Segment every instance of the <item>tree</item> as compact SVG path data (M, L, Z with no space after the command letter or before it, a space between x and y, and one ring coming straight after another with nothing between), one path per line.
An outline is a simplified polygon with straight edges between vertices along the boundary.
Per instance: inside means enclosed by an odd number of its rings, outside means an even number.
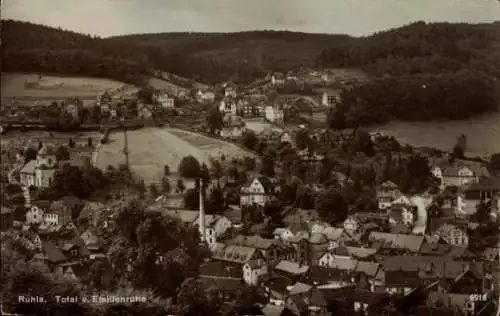
M204 249L199 247L199 235L196 228L184 226L178 219L165 215L158 211L147 211L144 204L136 200L124 204L119 208L113 218L114 236L108 250L108 255L115 271L115 275L123 281L129 282L135 289L150 289L157 295L164 297L172 297L185 279L196 275L197 270L205 255ZM164 275L165 277L159 279L157 275Z
M70 158L70 154L66 146L60 145L56 150L56 160L58 161L62 161L69 160Z
M168 165L164 165L164 176L166 176L170 175L170 167Z
M219 186L214 186L210 192L209 197L206 202L206 207L207 213L212 214L220 214L224 211L226 206L226 202L224 197L224 193L223 189Z
M207 122L210 132L213 133L222 130L223 126L223 116L222 114L217 107L212 107L209 111L207 115Z
M68 143L68 147L73 148L75 145L75 143L73 139L71 138L69 138Z
M303 150L303 149L307 148L310 142L309 132L305 129L301 129L296 133L295 137L295 141L296 145L299 150Z
M315 203L315 207L317 211L319 216L326 222L334 225L345 220L349 211L348 206L343 196L336 189L330 189L326 191L319 194L316 199Z
M93 141L91 137L88 137L87 140L88 147L91 148L93 147Z
M192 188L185 191L183 196L184 202L184 208L192 210L196 210L199 209L199 191L196 189Z
M153 198L158 196L159 194L158 188L157 188L156 184L152 183L151 182L149 189L150 194Z
M455 145L452 152L452 156L457 159L463 159L464 157L464 148L463 150L462 146L456 145Z
M263 175L271 177L275 175L275 157L269 152L263 156L261 166L261 172Z
M26 149L23 154L25 162L26 163L37 158L38 151L35 149L31 147L30 147Z
M176 189L177 193L183 193L185 189L185 187L184 183L182 179L178 179L177 182Z
M201 172L201 168L200 164L196 158L190 155L183 158L182 159L179 165L178 169L179 173L182 177L189 178L195 178L199 177Z
M169 194L171 190L171 187L169 179L167 177L163 177L162 180L162 193L167 194Z
M363 131L358 131L355 136L355 137L354 141L352 145L352 149L354 153L362 153L370 157L374 155L375 153L374 145L372 140L370 136L367 132Z
M141 180L136 183L135 187L138 193L140 198L145 198L146 190L146 186L144 180Z
M251 150L256 150L256 147L259 141L257 136L254 131L248 130L246 131L245 131L243 135L242 140L244 146Z
M257 165L255 159L247 156L245 156L244 159L243 163L246 171L255 171Z
M500 171L500 151L499 153L495 153L491 155L488 166L489 166L489 169L495 171Z
M155 103L154 96L155 92L153 87L149 85L143 87L137 91L137 98L143 102L147 104L153 104Z

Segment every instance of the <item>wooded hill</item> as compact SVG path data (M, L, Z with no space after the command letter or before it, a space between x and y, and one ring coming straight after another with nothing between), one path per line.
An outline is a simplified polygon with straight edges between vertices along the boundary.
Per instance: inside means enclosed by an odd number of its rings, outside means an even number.
M101 38L25 22L7 20L2 23L2 35L4 52L1 71L50 72L103 77L131 82L138 76L152 73L153 68L208 83L231 79L237 81L249 81L270 71L282 71L314 66L335 67L360 67L374 74L434 73L454 71L465 67L482 70L500 77L500 23L471 25L440 23L428 24L421 22L360 38L343 35L312 34L278 31L262 31L231 33L168 33L131 35L107 38Z

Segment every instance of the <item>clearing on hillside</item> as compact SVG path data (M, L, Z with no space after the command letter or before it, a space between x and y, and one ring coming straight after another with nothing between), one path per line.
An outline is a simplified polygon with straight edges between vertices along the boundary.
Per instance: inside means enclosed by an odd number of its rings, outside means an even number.
M2 80L1 87L2 99L33 100L59 100L71 97L78 97L82 99L94 99L106 90L116 90L126 86L124 83L106 79L82 77L58 76L31 74L12 74L2 74Z
M159 182L163 175L164 165L168 165L173 172L176 172L179 164L183 157L191 155L198 159L200 163L205 163L210 166L210 158L217 158L224 154L228 159L245 157L246 156L255 158L255 155L233 144L192 132L171 128L146 128L127 132L128 138L129 160L132 171L146 182ZM125 157L123 153L124 141L123 133L117 132L110 134L110 143L102 145L97 158L97 166L103 170L110 165L117 166L125 162Z

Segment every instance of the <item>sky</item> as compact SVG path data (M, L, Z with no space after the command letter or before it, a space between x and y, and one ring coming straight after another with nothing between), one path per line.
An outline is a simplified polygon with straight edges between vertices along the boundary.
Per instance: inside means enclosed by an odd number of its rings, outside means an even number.
M500 0L495 0L2 0L2 18L21 20L104 37L136 33L183 32L228 32L252 30L287 30L314 33L339 33L360 36L422 20L428 22L465 22L470 23L491 22L500 20Z

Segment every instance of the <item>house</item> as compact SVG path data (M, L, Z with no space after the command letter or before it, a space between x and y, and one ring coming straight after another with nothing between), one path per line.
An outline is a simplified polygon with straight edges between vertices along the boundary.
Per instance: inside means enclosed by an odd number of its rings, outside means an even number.
M414 253L418 253L426 238L423 236L404 234L395 234L380 232L371 232L368 237L368 241L370 242L372 247L376 246L377 247L391 249L405 250Z
M137 115L139 118L148 120L153 118L154 110L155 110L153 105L147 105L140 102L137 105Z
M237 114L238 110L236 101L234 99L230 98L226 98L222 100L221 99L219 106L219 111L224 114L238 115Z
M196 94L196 98L199 102L204 103L213 103L215 99L215 93L211 91L205 90L206 91L198 90Z
M56 163L57 162L56 158L55 151L52 147L44 145L39 151L35 160L31 160L24 166L20 172L20 183L26 186L45 187L50 187L54 178L55 171L57 166Z
M255 178L241 188L240 197L240 206L257 205L263 207L270 199L272 195L273 190L273 186L271 182L268 178L262 176Z
M462 198L464 204L464 211L469 214L475 212L476 205L481 201L491 199L496 201L498 208L500 199L495 198L500 192L500 177L492 177L488 178L480 178L476 183L472 183L466 186L464 190Z
M283 123L284 121L284 110L277 106L266 106L264 110L264 115L265 119L271 122L276 123Z
M439 306L448 308L450 310L454 310L458 312L462 312L464 316L465 315L477 315L476 310L476 304L479 304L478 300L474 300L472 295L456 294L452 294L438 291L434 291L429 293L426 303L429 306ZM482 295L480 294L478 297Z
M243 265L251 260L256 259L263 259L261 253L255 248L233 245L228 245L217 243L211 247L212 257L213 260L221 261L236 264L243 266Z
M263 238L258 235L250 236L242 235L238 235L232 239L225 241L225 244L230 245L237 245L255 248L258 249L266 260L275 260L279 259L284 260L289 259L289 260L293 259L295 250L290 246L280 242L274 239L269 239Z
M332 227L328 227L324 229L320 232L326 237L329 242L329 244L328 248L331 249L337 248L339 245L343 245L345 242L350 240L351 238L343 228Z
M417 218L417 210L418 210L416 206L397 206L393 205L388 209L389 217L389 223L394 225L398 224L402 224L408 227L412 227L414 223Z
M167 109L176 107L175 106L175 99L172 97L166 92L158 91L155 96L155 101L160 104L162 108Z
M229 83L224 87L224 96L227 97L233 97L233 98L237 97L236 85Z
M200 265L199 270L199 277L209 279L226 279L239 280L243 285L242 269L240 265L234 265L230 263L227 263L219 261L208 261L210 262L205 262Z
M423 286L428 287L431 291L440 289L449 293L462 294L484 293L492 288L492 283L482 263L476 262L455 261L445 257L421 256L407 255L405 256L397 256L387 257L382 264L385 275L385 291L389 293L408 293L419 286Z
M389 207L394 200L401 196L401 192L398 186L391 181L387 181L378 186L378 187L376 191L379 209L385 209Z
M245 123L238 117L233 117L235 118L230 117L230 118L224 120L224 125L221 131L220 132L221 137L230 138L238 138L242 137L246 129L245 128Z
M323 88L325 89L320 89L319 91L321 94L321 105L325 107L335 107L340 101L340 91L337 89L327 88Z
M65 204L62 200L58 200L51 203L49 207L43 214L43 218L44 224L52 225L56 226L59 225L63 226L67 224L72 221L72 210L68 207Z
M373 227L387 223L388 219L387 214L381 214L376 212L374 213L357 213L350 215L345 219L343 223L343 227L346 233L352 236L355 233L360 231L364 226L364 224L370 223L375 225L377 225ZM367 228L369 227L364 227Z
M286 298L289 294L288 288L289 290L297 282L283 276L275 275L268 275L261 283L262 287L269 298L269 302L274 305L279 306L284 306Z
M450 245L463 247L467 247L469 243L469 238L467 232L463 229L455 225L451 224L445 223L435 231L435 235L439 236L444 240Z
M304 276L307 272L309 269L309 265L306 265L298 263L285 260L282 260L274 267L274 271L278 274L282 276L287 277L293 280L297 280Z
M268 272L268 267L266 262L262 259L254 259L256 260L251 260L243 265L243 279L248 285L255 286L260 284L260 280L262 276L266 275Z
M65 100L62 104L63 110L67 113L72 116L74 120L79 120L80 109L81 109L83 105L81 101L80 100L75 98L76 99L71 99Z
M391 206L393 205L404 206L413 205L410 198L407 196L403 194L401 194L395 199L391 202Z
M293 316L296 315L289 310L289 309L284 306L282 306L276 305L272 303L267 303L261 310L263 316Z
M308 286L303 289L300 289L301 291L297 293L290 293L285 302L285 307L289 309L294 315L309 315L326 316L330 314L327 311L327 303L321 291L317 288ZM303 287L303 284L296 284L290 291L294 291L296 287Z
M230 220L226 217L221 215L211 215L207 214L205 217L205 223L206 231L205 235L206 237L206 241L209 246L216 244L219 238L225 234L227 230L231 228L232 224ZM198 221L194 222L194 226L198 226Z
M334 251L330 250L326 252L319 258L318 265L322 267L340 270L349 271L354 271L358 263L358 261L354 259L348 258L341 256L336 256Z
M448 159L445 161L437 162L431 165L431 173L437 178L441 180L441 187L443 188L449 186L460 186L473 183L478 182L479 178L484 176L488 176L489 174L485 168L479 163L469 162L457 160L452 161Z
M272 85L280 86L284 84L285 82L285 77L283 73L274 73L271 77L271 81Z
M283 132L281 135L281 143L284 143L293 144L293 139L289 133L287 132Z

